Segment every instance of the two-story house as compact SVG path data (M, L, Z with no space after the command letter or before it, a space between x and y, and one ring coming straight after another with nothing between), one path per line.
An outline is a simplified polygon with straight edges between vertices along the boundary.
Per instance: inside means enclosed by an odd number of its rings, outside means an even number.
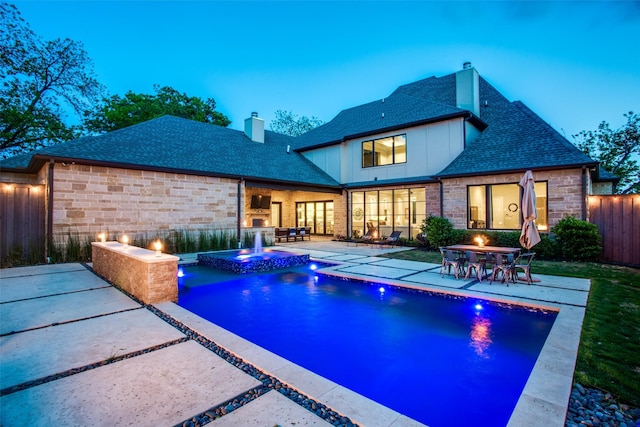
M246 120L244 132L167 116L102 135L85 137L0 162L0 188L3 200L19 197L18 193L40 191L48 237L70 231L93 235L105 231L116 233L154 233L177 229L224 229L236 231L240 237L245 228L258 228L272 233L275 226L310 226L314 234L337 235L363 234L368 223L378 228L380 235L389 235L392 230L401 230L403 237L414 238L423 220L430 214L448 217L457 228L515 230L521 227L519 179L528 168L533 171L536 187L539 230L546 231L566 215L587 218L587 200L594 180L605 181L598 173L598 164L580 151L522 103L509 101L467 63L461 71L440 77L432 77L402 86L386 97L342 111L329 122L294 139L264 129L264 121L254 114Z

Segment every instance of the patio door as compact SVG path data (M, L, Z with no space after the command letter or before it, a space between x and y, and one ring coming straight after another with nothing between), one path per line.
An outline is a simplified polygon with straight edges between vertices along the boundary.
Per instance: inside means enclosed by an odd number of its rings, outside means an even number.
M274 227L282 227L282 202L272 202L271 207L271 220L270 225Z
M331 201L323 201L319 202L296 202L296 226L301 227L310 227L313 234L333 234L334 226L334 203Z

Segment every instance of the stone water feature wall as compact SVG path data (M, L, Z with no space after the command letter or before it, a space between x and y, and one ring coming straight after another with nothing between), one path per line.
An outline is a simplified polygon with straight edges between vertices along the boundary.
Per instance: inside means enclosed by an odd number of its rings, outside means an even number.
M173 255L163 254L156 255L154 251L110 241L111 242L92 242L92 254L93 268L96 273L146 304L153 304L163 302L176 302L178 297L178 288L177 275L179 258Z

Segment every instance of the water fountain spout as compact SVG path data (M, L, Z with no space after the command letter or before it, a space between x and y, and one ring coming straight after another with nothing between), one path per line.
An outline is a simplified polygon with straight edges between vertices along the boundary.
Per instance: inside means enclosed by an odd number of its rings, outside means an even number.
M262 241L260 232L257 232L255 236L254 247L254 254L261 254L262 252Z

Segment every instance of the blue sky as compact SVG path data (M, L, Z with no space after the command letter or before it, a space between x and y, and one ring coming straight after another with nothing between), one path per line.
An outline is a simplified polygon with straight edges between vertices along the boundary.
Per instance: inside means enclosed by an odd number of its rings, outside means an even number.
M623 112L640 112L640 1L577 2L452 1L448 2L322 1L244 2L194 1L16 1L16 6L35 32L46 39L67 37L83 43L94 65L98 79L113 94L123 95L128 89L138 93L153 93L153 84L170 86L191 96L216 99L218 109L232 120L231 128L242 129L244 119L256 110L268 125L279 109L328 121L344 109L388 96L397 86L424 78L448 74L460 70L464 61L470 61L480 74L511 100L521 100L568 138L582 130L595 130L603 119L616 128L625 123Z

